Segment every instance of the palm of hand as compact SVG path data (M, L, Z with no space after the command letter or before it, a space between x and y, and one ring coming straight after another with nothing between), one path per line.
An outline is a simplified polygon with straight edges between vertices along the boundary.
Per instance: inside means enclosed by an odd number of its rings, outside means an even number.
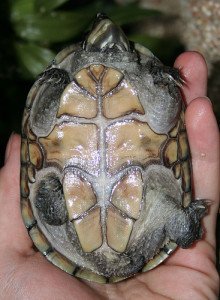
M207 74L205 64L201 56L196 53L185 53L176 60L176 67L182 68L182 72L187 82L187 86L182 90L189 106L186 115L186 122L192 154L195 193L197 198L207 198L213 201L209 215L205 218L204 223L206 230L204 239L187 250L178 249L164 264L149 272L141 274L130 279L113 285L99 285L81 281L66 274L52 265L35 250L21 219L19 205L19 156L20 138L16 135L12 136L7 147L5 165L0 172L0 299L191 299L216 299L218 292L218 277L215 266L215 221L218 207L219 155L219 140L218 131L210 103L207 99L203 97L206 93L206 84Z

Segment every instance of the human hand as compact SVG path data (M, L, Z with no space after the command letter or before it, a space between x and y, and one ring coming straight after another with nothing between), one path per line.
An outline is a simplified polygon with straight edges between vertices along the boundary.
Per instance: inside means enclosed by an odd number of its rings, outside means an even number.
M188 249L178 249L163 264L148 272L140 274L122 282L106 285L91 283L74 278L49 263L40 253L35 251L21 218L20 207L19 177L20 163L20 138L17 134L10 137L6 152L5 166L0 170L0 299L8 300L39 299L54 300L59 299L114 299L178 299L182 300L187 299L217 299L219 280L215 266L215 231L219 197L219 134L211 104L206 97L207 71L206 65L203 59L197 52L187 52L178 57L175 63L175 67L179 68L186 82L182 90L188 107L186 113L186 123L191 150L194 176L195 198L210 199L212 203L209 214L204 218L205 235L203 239Z

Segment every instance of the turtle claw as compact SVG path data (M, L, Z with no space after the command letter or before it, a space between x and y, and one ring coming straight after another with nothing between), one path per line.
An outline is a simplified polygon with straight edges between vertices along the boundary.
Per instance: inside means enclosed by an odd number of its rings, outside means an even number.
M165 66L161 64L156 60L150 60L150 62L148 64L149 70L152 76L153 76L154 82L155 84L159 84L161 83L165 85L166 85L172 82L179 87L184 87L182 86L186 84L186 82L182 76L181 75L179 69L167 66Z
M182 87L186 84L186 81L181 76L179 69L170 67L169 66L165 66L164 65L163 70L165 74L169 80L174 82L177 86Z
M175 241L177 245L183 248L187 248L191 246L193 242L202 238L203 231L201 225L201 219L207 214L209 205L210 205L210 201L203 199L195 200L191 202L189 206L184 209L181 209L170 222L166 225L166 229L167 233L171 240Z
M188 214L192 217L196 219L200 219L204 217L207 213L208 212L208 208L211 204L211 201L210 201L206 199L199 199L192 201L190 205L188 207Z

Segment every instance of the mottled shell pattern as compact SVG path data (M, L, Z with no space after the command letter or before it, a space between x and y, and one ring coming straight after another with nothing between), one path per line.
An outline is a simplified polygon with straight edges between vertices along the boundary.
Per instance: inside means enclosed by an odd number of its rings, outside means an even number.
M182 81L176 70L165 66L146 48L129 42L122 31L105 16L99 15L90 33L83 43L66 48L57 55L51 66L42 73L29 92L24 112L22 129L21 172L21 206L24 222L35 245L44 256L55 265L72 275L89 280L102 283L119 281L136 273L148 271L164 261L177 246L186 247L201 236L200 221L205 211L205 205L198 206L192 199L191 183L190 157L184 120L184 107L178 87Z

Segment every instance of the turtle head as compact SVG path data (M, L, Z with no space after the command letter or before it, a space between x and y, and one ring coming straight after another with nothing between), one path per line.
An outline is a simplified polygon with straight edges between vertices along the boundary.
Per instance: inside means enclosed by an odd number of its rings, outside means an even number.
M87 51L107 52L111 49L113 49L118 52L131 52L130 48L130 44L129 41L120 27L115 24L104 14L99 13L97 16L92 28L84 42L83 48Z

